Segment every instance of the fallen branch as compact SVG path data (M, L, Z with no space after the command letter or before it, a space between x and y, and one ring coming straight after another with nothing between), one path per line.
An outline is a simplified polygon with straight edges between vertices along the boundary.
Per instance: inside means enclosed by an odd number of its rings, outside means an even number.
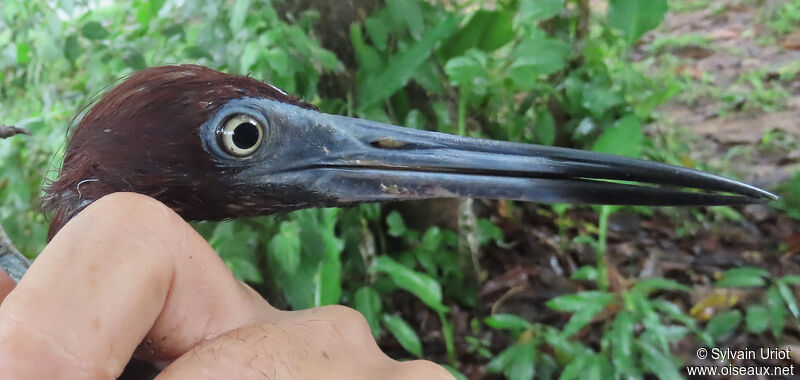
M28 129L11 125L6 126L4 125L0 125L0 138L3 139L11 137L20 134L31 135L31 133Z

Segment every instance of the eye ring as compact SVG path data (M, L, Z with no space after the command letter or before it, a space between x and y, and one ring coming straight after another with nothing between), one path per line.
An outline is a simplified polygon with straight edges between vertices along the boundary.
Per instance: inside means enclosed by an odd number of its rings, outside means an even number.
M237 114L227 119L218 129L217 132L219 144L223 151L235 157L243 158L252 155L261 145L265 138L265 129L261 122L250 116L245 114Z

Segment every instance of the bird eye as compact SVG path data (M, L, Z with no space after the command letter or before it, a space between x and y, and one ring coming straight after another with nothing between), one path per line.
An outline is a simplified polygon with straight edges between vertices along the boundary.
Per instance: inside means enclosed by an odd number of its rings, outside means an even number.
M217 132L221 147L228 153L237 157L245 157L255 152L263 142L264 138L264 129L261 123L252 117L244 114L238 114L228 119Z

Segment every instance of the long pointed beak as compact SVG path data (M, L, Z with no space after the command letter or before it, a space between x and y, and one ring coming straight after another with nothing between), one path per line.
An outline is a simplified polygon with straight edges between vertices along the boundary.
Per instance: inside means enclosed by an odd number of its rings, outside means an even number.
M338 206L366 202L409 199L469 197L473 198L504 199L549 203L559 202L586 204L642 205L667 206L726 205L760 203L778 199L776 195L753 186L717 175L677 166L587 151L471 138L405 128L365 120L324 114L270 101L269 120L279 128L267 149L270 154L239 174L254 179L253 175L269 188L284 185L315 196L317 200L312 206Z

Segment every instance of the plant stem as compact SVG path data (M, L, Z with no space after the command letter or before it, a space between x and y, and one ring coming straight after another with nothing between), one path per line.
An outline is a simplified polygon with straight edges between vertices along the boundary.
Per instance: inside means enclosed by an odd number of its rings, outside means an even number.
M602 206L599 217L598 228L597 264L598 275L597 282L599 289L605 291L608 289L608 280L606 262L607 240L608 221L613 209L609 206Z
M467 103L468 93L468 89L463 86L460 89L458 105L458 120L457 131L459 136L465 136L466 132L466 120L465 122L466 114Z

